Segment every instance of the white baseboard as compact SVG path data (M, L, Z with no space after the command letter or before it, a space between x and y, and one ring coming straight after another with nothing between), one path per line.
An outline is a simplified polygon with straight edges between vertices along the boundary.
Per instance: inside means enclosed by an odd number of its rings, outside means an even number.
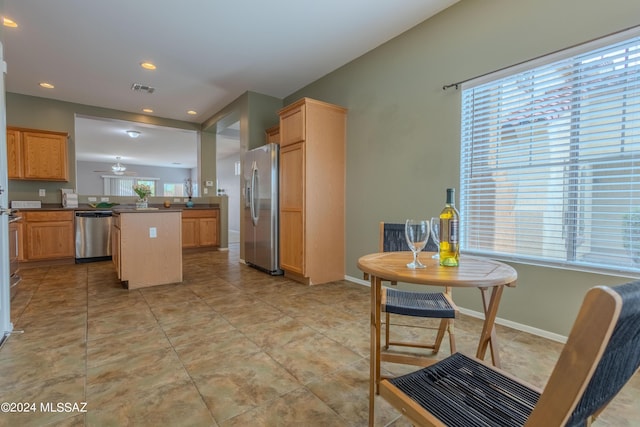
M567 337L547 331L536 328L523 324L504 319L497 317L496 320L497 324L528 333L558 342L562 343L566 343ZM480 319L484 319L484 315L483 313L468 309L458 306L461 313L468 316ZM345 280L365 286L370 287L370 282L365 280L346 275L345 276Z

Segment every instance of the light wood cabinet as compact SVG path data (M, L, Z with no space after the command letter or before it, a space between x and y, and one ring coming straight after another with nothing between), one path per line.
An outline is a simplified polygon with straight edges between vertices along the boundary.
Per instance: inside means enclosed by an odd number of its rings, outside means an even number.
M305 98L280 110L280 262L286 276L308 284L317 284L344 279L345 269L345 163L346 108Z
M25 243L24 234L24 222L23 224L24 219L16 223L17 228L18 244L18 261L25 261L26 259L25 246L24 248Z
M13 129L7 129L7 171L9 179L19 179L23 178L23 165L22 163L23 159L22 152L21 135L20 131Z
M219 217L217 209L195 209L193 210L183 210L182 215L182 247L187 248L206 247L219 246Z
M7 136L8 179L59 181L69 181L67 133L65 133L7 127Z
M71 259L75 258L74 219L73 211L28 211L22 213L24 224L24 238L22 239L23 245L24 261L31 261L65 259Z
M198 246L198 226L199 220L196 218L186 218L182 217L182 248L192 248Z
M296 103L284 108L280 113L280 140L282 145L287 145L306 140L305 139L305 121L306 105L296 105L300 102Z
M304 146L302 142L281 147L280 156L280 250L280 259L281 269L301 275L305 274L304 257L305 236L304 229L304 202L305 198L304 171L305 164L304 157Z
M265 130L266 138L266 142L267 144L272 143L280 144L280 133L279 126L275 126Z
M154 212L121 212L114 215L112 239L112 258L115 264L119 279L126 284L127 289L134 289L151 286L182 282L181 217L181 211L158 211Z
M120 246L121 242L120 225L120 215L116 215L112 217L111 244L112 263L113 263L116 270L117 275L118 279L121 279L121 250Z

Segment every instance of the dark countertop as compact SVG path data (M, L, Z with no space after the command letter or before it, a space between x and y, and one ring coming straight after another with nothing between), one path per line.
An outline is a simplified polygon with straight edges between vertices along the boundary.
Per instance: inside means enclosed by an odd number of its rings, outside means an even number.
M132 207L126 206L128 207L115 207L111 209L114 215L119 215L125 213L169 213L181 212L184 210L181 208L174 208L170 207L170 208L159 207L139 208Z
M98 211L119 210L136 211L135 204L122 204L116 205L111 208L103 208L93 207L88 204L79 204L77 208L70 208L62 207L61 204L42 204L40 208L26 208L12 209L16 212L51 210L72 211L90 211L94 210ZM146 212L165 211L199 210L206 209L219 209L219 204L197 204L190 208L177 203L176 204L172 204L170 208L165 208L162 203L158 204L149 204L149 207L158 209L149 210ZM145 212L145 210L137 210L140 212Z

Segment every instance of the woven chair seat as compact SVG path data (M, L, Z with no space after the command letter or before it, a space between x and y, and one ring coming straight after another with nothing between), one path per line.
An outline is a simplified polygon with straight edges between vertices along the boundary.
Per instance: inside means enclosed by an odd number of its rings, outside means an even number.
M441 318L455 318L455 309L450 303L443 293L428 293L399 290L384 287L382 299L382 311L389 313L418 317Z
M409 374L388 381L448 426L453 427L488 426L503 427L524 425L540 397L539 393L491 369L479 362L460 353L455 354L431 366Z
M423 426L445 425L449 427L506 427L517 426L546 427L550 426L583 427L591 424L640 368L640 280L613 287L595 286L587 292L570 334L543 391L531 386L514 376L477 360L458 353L420 370L394 379L380 381L380 394L415 424Z

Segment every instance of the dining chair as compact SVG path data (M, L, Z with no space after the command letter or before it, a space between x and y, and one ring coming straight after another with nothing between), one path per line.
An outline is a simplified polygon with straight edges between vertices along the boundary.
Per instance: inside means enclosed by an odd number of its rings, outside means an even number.
M587 292L567 341L543 391L509 374L480 360L456 353L430 366L397 378L384 380L380 384L380 395L418 426L541 426L589 426L640 367L640 280L615 287L594 287Z
M445 288L443 292L415 292L382 286L381 311L385 313L385 351L391 346L411 347L425 349L432 349L434 354L438 352L445 334L448 333L449 337L450 350L452 354L456 351L454 327L454 320L458 313L458 309L451 298L451 288ZM405 224L380 222L379 229L379 252L410 251L405 236ZM399 341L391 338L391 326L409 328L437 330L434 343ZM402 323L392 323L391 314L406 316L441 319L438 329L430 326ZM424 251L438 252L438 247L430 237ZM397 286L396 282L390 281L391 286Z

